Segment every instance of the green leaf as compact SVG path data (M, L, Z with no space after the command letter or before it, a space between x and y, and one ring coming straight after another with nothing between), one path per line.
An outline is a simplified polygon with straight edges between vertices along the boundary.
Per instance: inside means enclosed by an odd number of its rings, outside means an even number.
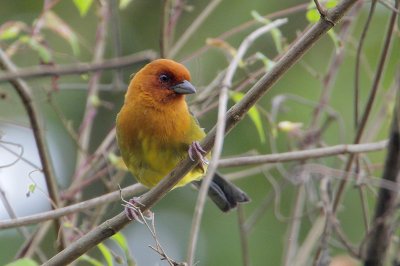
M89 263L94 266L103 266L103 263L96 259L89 256L85 254L81 256L80 255L79 260L88 262Z
M120 232L117 233L110 238L117 243L124 252L127 260L127 264L130 265L136 265L136 264L133 258L130 253L128 243L124 235Z
M306 14L306 16L307 20L311 23L315 23L319 21L320 17L320 15L317 9L313 8L313 9L308 10Z
M341 48L342 45L340 40L333 29L333 28L328 31L329 38L330 37L334 44L336 49L337 54L338 53L340 48Z
M282 40L283 40L281 31L277 28L275 28L271 30L271 35L273 39L275 45L278 52L279 53L281 53L283 51L283 47ZM266 25L272 22L268 19L260 15L257 11L253 10L252 12L251 10L251 15L252 15L254 19Z
M28 189L30 193L34 193L34 192L36 188L36 184L32 183L30 185L29 183Z
M251 119L256 127L257 131L259 135L260 141L263 143L265 143L265 133L263 128L262 123L261 117L256 107L254 106L252 107L251 107L247 114L248 114ZM230 96L235 103L239 102L244 96L244 94L239 92L232 92L234 91L230 92Z
M320 17L320 13L319 12L316 8L315 3L312 1L311 1L307 8L308 10L306 14L306 16L307 20L311 23L315 23L319 21ZM338 3L338 1L336 0L329 0L324 4L324 8L329 9L335 7Z
M119 7L121 10L126 8L132 1L133 0L120 0Z
M88 81L89 79L89 75L87 74L82 74L79 76L83 79L81 80Z
M283 52L283 48L282 41L283 40L281 31L277 28L275 28L271 30L271 34L276 48L278 53L282 53Z
M328 0L325 5L327 9L335 7L338 3L338 1L336 0Z
M275 64L275 62L271 60L263 54L261 52L257 52L256 55L257 58L262 61L265 66L266 72L268 72Z
M126 239L122 233L120 232L118 232L112 236L111 239L115 241L121 248L124 252L129 251L128 245Z
M5 265L6 266L38 266L39 264L35 261L31 259L27 258L23 258L21 259L20 259Z
M20 31L17 27L8 27L10 28L6 29L0 33L0 40L7 40L12 39L17 37Z
M44 63L48 63L52 61L52 56L50 52L47 47L46 47L40 43L35 39L30 36L26 35L20 37L20 41L23 43L25 43L28 45L35 51L39 54L39 56Z
M44 18L45 18L44 22L46 27L67 41L71 47L72 50L74 55L79 55L80 51L79 46L79 42L77 34L73 31L69 25L56 14L55 13L51 11L47 11Z
M90 102L92 106L97 107L99 107L100 106L102 102L98 95L92 95L91 97L90 95L89 102Z
M16 38L18 36L25 25L23 23L19 22L8 22L1 27L0 34L0 40L8 40Z
M97 245L98 250L99 249L106 261L108 266L113 266L112 254L111 253L107 246L106 246L102 243L101 243Z
M93 2L93 0L73 0L74 3L78 10L79 10L81 17L85 16L90 8Z
M251 16L256 20L264 24L268 24L269 22L269 20L264 17L257 12L258 11L252 10L251 12Z

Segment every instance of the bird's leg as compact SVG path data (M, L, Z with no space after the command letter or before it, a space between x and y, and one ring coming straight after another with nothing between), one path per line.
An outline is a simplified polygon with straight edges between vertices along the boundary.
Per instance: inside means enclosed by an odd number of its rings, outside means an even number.
M189 147L188 153L189 157L192 161L200 160L200 164L199 164L203 171L204 172L205 172L204 165L208 165L209 163L209 162L204 156L207 152L203 149L198 141L194 141Z
M129 201L123 200L124 204L122 205L125 207L124 211L129 220L135 220L143 224L144 219L146 218L150 219L154 214L149 210L144 211L146 212L142 212L138 206L138 205L142 205L139 201L137 197L132 197Z

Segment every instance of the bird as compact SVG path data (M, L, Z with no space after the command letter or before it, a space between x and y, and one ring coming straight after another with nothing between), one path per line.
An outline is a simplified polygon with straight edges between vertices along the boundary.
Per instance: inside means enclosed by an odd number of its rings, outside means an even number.
M199 159L199 164L195 167L177 183L174 189L192 183L198 188L201 184L201 179L205 174L210 156L201 147L199 143L206 135L204 130L190 111L184 95L196 93L196 89L192 84L189 70L183 65L170 59L156 59L146 65L133 76L126 92L123 105L116 119L116 132L117 142L124 162L137 181L148 188L152 188L164 177L173 170L178 163L188 156L193 160ZM225 212L235 208L238 204L250 201L249 196L232 183L217 173L213 176L208 195L218 208ZM134 218L126 211L129 218Z

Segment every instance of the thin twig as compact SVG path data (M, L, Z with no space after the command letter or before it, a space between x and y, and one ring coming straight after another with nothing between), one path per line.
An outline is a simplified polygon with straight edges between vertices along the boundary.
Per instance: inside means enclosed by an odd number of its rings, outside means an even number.
M382 104L379 111L375 112L374 118L370 118L371 121L374 121L373 125L371 125L365 133L363 139L366 142L376 139L381 130L385 128L385 123L388 122L388 115L392 110L394 103L396 99L397 85L395 80L393 80L393 83L387 91L385 91L381 101Z
M305 202L306 190L304 184L302 184L297 187L297 192L296 196L294 200L294 205L292 211L293 212L291 221L286 241L286 245L284 263L287 266L294 265L294 261L293 259L295 255L298 248L298 238L302 220L301 218L303 211Z
M108 154L112 150L112 146L115 141L115 133L116 135L115 127L113 127L96 150L80 169L74 174L73 180L68 189L64 192L62 196L66 198L73 195L75 192L80 190L80 182L74 180L81 180L85 178L88 174L97 170L104 165L104 154Z
M350 36L351 32L351 26L356 19L356 14L360 11L362 6L362 2L361 1L355 5L350 12L349 17L343 21L340 33L339 38L343 45L338 48L334 50L331 56L331 61L327 72L323 78L323 88L322 92L320 96L319 103L314 110L313 116L310 128L310 130L315 130L317 122L319 121L323 110L329 102L335 80L342 64L346 53L345 47L346 39Z
M400 10L394 7L391 2L390 2L386 0L379 0L379 3L386 7L392 11L397 13L400 14Z
M15 212L14 209L10 203L10 202L7 197L7 195L2 186L0 184L0 201L2 204L6 212L11 219L15 219L17 217ZM22 236L27 239L30 238L30 234L26 227L18 227L17 230L20 234Z
M332 210L331 195L330 197L329 188L330 181L327 177L323 177L320 183L320 190L322 206L322 210L326 218L323 233L320 240L320 246L316 253L313 265L316 266L323 265L327 265L330 263L329 244L329 240L332 234L333 227L333 223L334 223L336 219L335 214Z
M274 154L239 157L219 160L218 167L232 167L250 165L272 163L293 161L298 160L302 160L332 156L343 154L354 154L377 151L385 149L387 146L388 141L386 140L377 142L360 144L352 144L348 145L344 144L328 147L288 152Z
M19 218L0 221L0 229L14 228L32 224L39 223L52 219L56 219L66 215L79 212L101 205L117 201L120 199L120 194L122 193L124 197L131 197L145 191L145 187L139 184L134 184L119 191L115 191L92 199L84 201L71 205L54 210L40 213L37 214Z
M239 48L237 54L230 64L223 79L219 97L218 110L218 119L216 129L216 135L213 152L206 176L203 179L197 201L194 215L191 229L188 248L187 261L189 266L193 265L194 259L194 254L196 249L198 234L199 233L202 215L207 196L208 189L218 165L218 161L221 155L224 141L225 132L226 114L228 99L228 92L232 85L232 81L235 73L245 53L254 42L257 39L264 34L278 27L287 22L287 19L279 19L254 31L244 39Z
M150 216L151 223L151 227L148 223L146 218L140 213L142 219L144 223L150 232L156 244L156 247L149 246L150 248L160 255L162 260L166 260L170 265L171 266L177 266L184 265L183 263L179 263L169 257L166 253L161 245L156 232L155 223L155 217L154 213L151 213L151 218Z
M323 7L320 4L318 0L314 0L314 2L318 11L320 14L323 19L326 15L327 10Z
M12 154L16 156L16 159L10 163L0 164L0 169L2 168L6 168L12 166L21 160L24 160L23 156L24 152L24 148L22 145L15 143L2 140L1 142L0 140L0 147L1 147L6 150ZM4 145L5 144L17 147L20 150L19 154L10 149ZM36 168L40 168L35 166L34 166Z
M303 266L310 265L309 261L314 249L314 246L318 243L318 239L320 238L322 234L324 229L324 225L326 218L324 215L320 215L320 216L313 220L312 228L308 231L308 233L303 243L299 248L295 258L292 260L296 262L295 266Z
M238 222L240 235L240 240L242 252L242 256L243 266L249 266L251 265L250 260L248 237L247 231L245 225L245 216L243 207L239 204L237 207Z
M314 25L300 38L296 42L278 62L274 66L271 71L266 74L254 85L244 97L227 112L225 132L226 134L235 127L248 111L272 86L284 74L332 27L331 23L321 20ZM49 260L43 265L65 265L75 260L80 256L102 241L113 235L127 225L130 221L123 211L121 213L103 223L72 244ZM191 169L196 166L199 162L186 158L179 163L175 168L154 187L140 198L140 205L138 206L142 212L151 207L167 194ZM338 22L342 17L357 0L343 0L335 7L329 10L327 15L331 21ZM215 126L207 135L201 143L202 148L209 152L213 146L216 134Z
M47 234L51 226L51 222L47 221L41 224L36 229L27 240L26 242L21 245L19 251L16 253L15 258L19 258L32 257L32 255L37 254L42 261L43 262L47 260L47 257L43 254L45 254L40 248L39 246Z
M82 121L79 131L79 146L82 149L78 151L76 162L76 168L79 169L83 165L86 160L87 156L87 151L89 146L92 129L98 106L94 104L95 100L99 97L98 94L98 85L100 81L101 73L100 71L96 71L92 76L89 82L88 91L86 102L85 110ZM105 51L107 32L108 34L108 22L110 17L109 10L109 1L105 1L100 3L99 18L99 23L97 27L96 38L96 42L94 50L93 62L101 62L103 59ZM75 182L79 183L79 179Z
M164 0L163 5L161 17L160 46L160 58L167 58L170 49L172 39L173 40L177 23L184 10L185 6L187 3L183 0L178 0L174 1L168 0Z
M17 78L28 79L51 76L75 75L89 72L93 72L101 70L105 70L120 69L143 63L158 58L155 52L151 50L146 50L141 52L140 52L127 56L99 61L100 62L80 63L71 64L65 65L53 65L51 66L45 65L38 67L33 67L21 68L15 71L10 71L4 72L0 74L0 82L8 82Z
M250 217L246 219L244 226L243 226L247 234L248 234L253 230L255 226L261 219L264 215L268 207L272 204L278 202L278 199L282 190L286 188L289 183L288 183L286 179L282 179L279 183L280 184L273 184L272 186L273 190L266 195L264 199L261 203L260 206L258 206L256 210L254 210ZM269 179L272 180L274 179Z
M361 143L360 142L363 134L374 103L381 79L385 65L389 52L391 43L392 43L394 27L396 23L397 13L393 12L389 22L388 28L386 34L384 45L382 49L380 57L374 79L367 102L362 115L361 120L358 126L355 138L353 142L355 144ZM334 203L333 212L337 212L336 211L338 207L347 182L347 178L346 175L341 182L337 191L334 199ZM347 161L344 171L346 174L351 169L356 154L350 154Z
M340 224L337 220L332 223L332 227L336 236L337 236L339 240L352 256L356 258L360 258L359 250L350 243L346 236L342 231L340 227Z
M366 35L368 31L375 9L377 0L372 0L371 5L366 23L364 25L357 48L356 56L355 63L356 61L355 68L354 89L354 125L356 129L357 129L359 121L359 92L360 90L359 85L360 75L361 55L362 49L365 42Z
M168 50L170 43L170 39L168 33L168 27L170 16L169 17L170 7L170 0L163 0L163 6L161 10L161 17L160 38L160 57L165 59L166 55L166 51Z
M343 180L343 175L346 174L354 180L356 176L360 179L352 183L356 186L363 185L368 185L379 188L394 191L398 190L400 186L396 183L388 180L383 180L374 176L370 174L365 174L361 175L358 173L353 171L345 173L341 170L334 169L320 164L309 163L299 166L293 168L291 180L295 183L304 182L304 179L308 179L311 177L316 178L320 178L322 176L329 176L330 179ZM314 174L312 177L310 174Z
M80 172L80 169L85 166L89 157L89 147L95 118L96 118L99 106L99 85L101 77L101 71L95 71L91 76L89 81L84 112L79 129L78 147L81 149L77 149L75 168L75 172ZM108 25L110 18L110 1L100 1L98 4L98 23L96 31L96 36L94 48L93 62L101 62L104 57L108 32ZM82 176L74 174L74 183L79 184L83 181ZM75 202L80 200L82 196L82 190L80 190L75 195L74 200ZM71 222L74 226L78 221L78 217L75 215L71 217Z
M119 1L110 1L110 10L111 16L110 20L112 29L111 31L113 43L113 53L115 58L121 57L122 53L121 34L121 30L119 17L118 10L119 12L118 5ZM113 82L116 88L122 88L124 83L123 80L123 73L120 69L116 69L118 70L114 71Z
M308 2L289 7L289 8L277 11L264 16L264 18L271 20L281 17L285 17L296 13L305 11L308 8L309 4ZM255 19L253 19L242 24L221 34L214 39L226 40L228 38L234 35L244 31L250 27L260 22ZM185 58L181 61L186 62L192 60L192 59L200 56L211 48L212 46L207 45L202 47Z
M170 58L174 58L176 55L186 43L192 35L196 32L199 27L218 5L223 0L212 0L206 7L193 22L179 38L178 40L170 50L167 55Z

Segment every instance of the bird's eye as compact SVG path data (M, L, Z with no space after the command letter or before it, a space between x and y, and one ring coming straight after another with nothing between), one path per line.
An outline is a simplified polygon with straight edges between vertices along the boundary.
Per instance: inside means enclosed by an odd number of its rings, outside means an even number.
M162 83L166 83L170 81L170 77L169 76L165 74L161 74L159 77L159 79Z

